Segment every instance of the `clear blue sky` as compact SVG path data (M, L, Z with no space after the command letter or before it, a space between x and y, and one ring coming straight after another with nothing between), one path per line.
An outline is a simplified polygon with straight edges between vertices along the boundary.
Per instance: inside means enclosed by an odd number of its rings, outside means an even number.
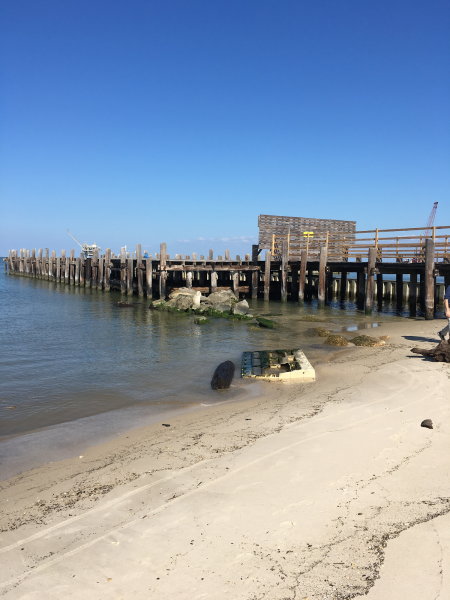
M0 255L15 247L69 249L74 246L65 229L69 228L82 240L118 251L123 244L132 249L137 242L153 253L166 240L170 254L230 249L232 254L248 252L257 237L257 217L259 213L356 220L360 229L425 225L434 201L439 202L436 224L450 225L449 195L450 179L450 2L427 0L271 0L2 0L0 11L1 69L0 134Z

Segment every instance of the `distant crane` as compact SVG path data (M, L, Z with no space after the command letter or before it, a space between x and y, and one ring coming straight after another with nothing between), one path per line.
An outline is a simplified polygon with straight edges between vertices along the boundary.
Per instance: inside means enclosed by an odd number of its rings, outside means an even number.
M434 222L438 204L438 202L435 202L428 221L424 234L426 236L430 236L432 227Z
M101 248L96 245L95 243L92 245L88 245L86 241L83 245L67 228L67 231L70 235L78 244L81 248L84 254L85 258L92 258L94 253L97 249L100 253L101 249Z

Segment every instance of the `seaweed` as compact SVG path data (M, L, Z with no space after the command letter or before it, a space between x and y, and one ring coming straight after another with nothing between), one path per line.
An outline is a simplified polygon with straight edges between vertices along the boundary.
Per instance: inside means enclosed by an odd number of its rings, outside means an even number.
M256 317L256 321L257 321L260 327L270 328L271 329L275 328L275 327L279 324L274 321L262 318L263 317Z

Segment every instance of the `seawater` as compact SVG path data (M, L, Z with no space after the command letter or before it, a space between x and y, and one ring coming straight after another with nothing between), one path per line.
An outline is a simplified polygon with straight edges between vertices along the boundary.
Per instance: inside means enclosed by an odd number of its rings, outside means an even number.
M253 314L274 313L281 323L279 329L252 331L246 323L214 318L211 325L197 326L192 316L179 316L148 309L148 298L126 297L117 292L105 293L95 289L68 286L63 284L1 274L0 279L1 310L0 315L0 478L20 468L68 456L82 446L92 445L129 428L151 423L165 415L242 397L253 388L238 376L242 351L266 348L301 347L312 362L326 359L337 350L323 345L323 340L310 334L314 323L300 321L295 318L318 312L314 300L301 307L291 302L248 300ZM369 328L403 318L407 311L388 304L375 308L373 315L367 318L351 300L342 305L334 301L319 313L340 327ZM211 390L210 381L216 365L225 360L232 360L237 368L235 384L229 391L218 393ZM133 308L116 308L113 303L125 300L137 303Z

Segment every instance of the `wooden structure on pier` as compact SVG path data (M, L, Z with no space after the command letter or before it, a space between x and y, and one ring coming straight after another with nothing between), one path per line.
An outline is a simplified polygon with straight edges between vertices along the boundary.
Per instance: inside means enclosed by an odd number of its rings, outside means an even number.
M424 229L355 231L353 240L348 241L346 237L345 252L335 252L329 236L324 239L317 252L311 253L305 248L301 250L299 257L289 252L289 238L279 234L280 253L267 250L264 260L260 261L258 245L253 245L251 254L231 259L228 249L223 256L214 258L212 249L207 256L168 255L165 243L161 244L159 255L143 257L140 244L132 255L123 248L117 257L108 248L103 256L96 251L92 258L76 257L72 249L67 256L64 249L58 258L55 251L11 250L5 261L5 271L12 275L19 275L108 291L117 290L123 294L165 298L174 288L187 287L208 293L223 289L232 289L236 294L254 298L292 300L301 303L312 295L317 295L319 306L323 306L332 295L335 283L339 283L339 293L342 300L348 293L355 294L359 307L371 314L374 298L380 304L390 284L383 284L383 274L395 274L396 278L393 295L401 305L403 298L403 275L410 275L409 303L411 316L415 316L418 298L428 320L432 319L438 299L436 276L444 276L446 286L450 285L450 250L448 246L449 227L433 227L430 237L419 234ZM356 289L349 289L348 273L356 273Z

